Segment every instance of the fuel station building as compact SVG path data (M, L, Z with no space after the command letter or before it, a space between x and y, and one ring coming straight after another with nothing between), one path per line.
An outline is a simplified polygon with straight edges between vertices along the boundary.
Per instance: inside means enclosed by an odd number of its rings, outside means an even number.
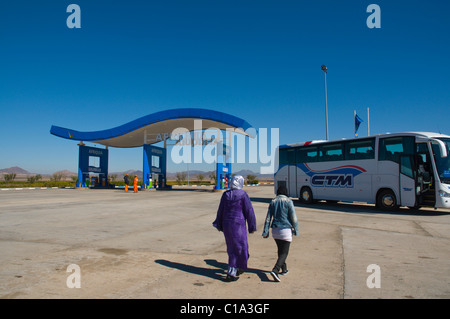
M177 129L182 128L191 133L198 129L195 124L197 120L201 120L202 130L213 128L223 131L231 129L238 133L254 138L248 129L253 127L247 121L226 113L206 109L192 108L166 110L147 115L130 122L114 128L98 131L84 132L52 125L50 133L59 137L79 142L78 187L86 187L86 182L91 172L99 175L99 185L106 187L108 183L108 147L126 148L143 147L143 176L142 187L147 187L151 179L158 179L158 188L165 188L167 177L167 142L171 137L172 132ZM231 162L225 153L226 147L226 138L227 134L223 134L224 139L219 142L224 143L216 149L216 189L223 189L222 180L226 177L231 180ZM106 148L86 146L83 142L88 142L102 145ZM164 147L159 147L152 144L164 142ZM96 158L94 166L92 158Z

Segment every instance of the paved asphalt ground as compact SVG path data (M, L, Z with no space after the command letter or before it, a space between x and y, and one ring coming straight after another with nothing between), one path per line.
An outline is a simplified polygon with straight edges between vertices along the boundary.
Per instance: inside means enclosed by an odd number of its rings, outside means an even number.
M450 298L450 210L425 209L416 211L405 208L393 213L380 212L371 205L338 203L330 204L323 202L308 206L295 202L296 210L300 223L300 236L294 238L287 262L290 272L279 282L274 282L270 273L276 259L276 246L273 238L263 239L261 235L269 201L273 196L273 186L245 187L251 198L258 222L258 232L249 235L250 256L249 269L235 282L224 282L227 264L226 248L223 234L212 228L221 194L204 187L181 188L170 191L142 191L136 194L119 190L85 190L69 189L0 191L0 298L121 298L182 299L211 298L249 298L253 299L300 298ZM79 267L79 282L68 266L73 264ZM381 288L369 288L367 282L369 277L369 283L379 283ZM80 282L80 288L68 288L68 284ZM379 271L368 270L369 265L379 265Z

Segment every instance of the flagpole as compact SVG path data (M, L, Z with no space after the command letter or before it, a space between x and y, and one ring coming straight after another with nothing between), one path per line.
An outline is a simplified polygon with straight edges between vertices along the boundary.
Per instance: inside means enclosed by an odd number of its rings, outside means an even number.
M369 114L369 106L367 109L367 126L368 136L370 136L370 129Z
M324 65L322 65L321 68L322 71L324 71L325 77L325 112L326 130L326 140L328 141L329 138L328 133L328 114L327 97L327 81L326 77L327 73L327 67Z
M355 123L356 117L356 110L354 110L354 115L353 120ZM355 128L354 137L357 137L356 132L356 125Z

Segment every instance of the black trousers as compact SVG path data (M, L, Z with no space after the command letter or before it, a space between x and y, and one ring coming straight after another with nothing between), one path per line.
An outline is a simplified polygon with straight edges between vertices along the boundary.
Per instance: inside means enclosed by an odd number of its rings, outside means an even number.
M274 271L278 273L281 270L285 271L287 268L286 264L286 260L288 255L291 242L277 239L275 239L278 249L278 258L273 270Z

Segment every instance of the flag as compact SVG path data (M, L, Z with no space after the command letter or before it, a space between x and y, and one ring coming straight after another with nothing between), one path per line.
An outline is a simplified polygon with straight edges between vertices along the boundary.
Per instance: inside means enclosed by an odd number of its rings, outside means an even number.
M358 135L357 132L361 123L364 121L355 113L355 137L359 136Z

